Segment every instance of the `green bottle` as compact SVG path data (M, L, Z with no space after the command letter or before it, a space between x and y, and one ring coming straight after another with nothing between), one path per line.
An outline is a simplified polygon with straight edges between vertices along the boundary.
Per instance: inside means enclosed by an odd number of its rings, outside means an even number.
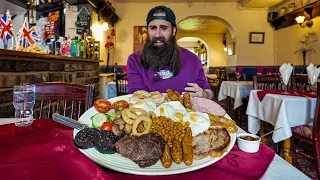
M79 57L82 58L83 58L84 52L84 41L82 37L81 40L80 38L78 43L79 47Z

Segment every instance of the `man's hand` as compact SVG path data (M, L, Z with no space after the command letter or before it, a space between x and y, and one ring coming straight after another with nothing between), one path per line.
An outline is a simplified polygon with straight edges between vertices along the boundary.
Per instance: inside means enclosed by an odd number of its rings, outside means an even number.
M202 88L197 85L199 84L193 83L188 83L186 84L190 87L187 87L186 86L185 91L189 91L191 96L194 97L200 97L205 98L212 99L213 95L212 91L208 89L203 90Z

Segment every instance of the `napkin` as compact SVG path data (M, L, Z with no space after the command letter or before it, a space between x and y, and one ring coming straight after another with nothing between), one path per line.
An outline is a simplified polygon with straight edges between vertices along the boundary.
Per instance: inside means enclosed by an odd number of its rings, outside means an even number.
M277 68L274 68L277 76L278 74L279 76L280 72L279 67L275 67Z
M273 68L269 67L266 68L267 74L272 74L273 72Z
M236 67L236 70L235 71L240 74L243 70L243 68L241 67Z
M315 85L314 84L317 80L320 72L320 68L318 68L311 63L307 66L306 70L307 69L308 78L309 78L311 85Z
M289 79L293 70L293 65L292 67L290 63L286 64L285 62L284 64L280 66L280 74L285 85L287 85L289 81Z
M261 75L263 72L264 68L262 67L257 67L257 74Z

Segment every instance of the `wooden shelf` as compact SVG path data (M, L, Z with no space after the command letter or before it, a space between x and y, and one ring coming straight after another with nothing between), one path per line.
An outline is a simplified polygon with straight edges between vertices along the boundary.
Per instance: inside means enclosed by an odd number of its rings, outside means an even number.
M54 55L46 54L40 54L27 52L17 51L8 50L0 49L0 59L6 59L10 57L14 57L17 58L33 60L46 59L50 60L69 61L89 62L103 62L101 61L91 59L79 58L75 58L71 57Z
M270 21L269 21L275 29L276 30L278 30L287 27L297 24L295 20L296 17L300 16L304 16L307 18L305 18L306 20L314 18L318 16L320 16L320 2L319 0L315 2L303 7L297 9L293 11L282 16L276 18Z
M29 1L25 0L7 0L7 1L12 3L23 8L27 10L31 10L32 9L40 13L47 13L52 11L56 11L64 8L62 3L61 5L60 5L56 3L47 3L38 5L34 7L33 7L29 4L26 3Z

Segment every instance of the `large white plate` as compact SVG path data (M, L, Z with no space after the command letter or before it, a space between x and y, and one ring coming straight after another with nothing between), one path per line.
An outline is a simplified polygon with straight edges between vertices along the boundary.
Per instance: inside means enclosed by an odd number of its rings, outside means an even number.
M150 167L145 168L141 168L136 164L130 160L121 156L121 155L117 153L113 154L103 154L99 152L94 148L87 149L83 150L84 149L78 149L90 159L98 164L113 170L125 173L141 175L163 175L178 174L193 171L210 165L218 161L222 158L231 150L235 143L236 139L236 134L232 132L231 137L231 141L229 146L227 150L222 157L218 157L214 158L208 157L201 160L194 160L192 165L188 167L184 164L177 164L173 163L171 167L167 169L162 166L160 160L154 165ZM79 122L85 124L91 124L90 118L97 112L93 106L88 110L80 117ZM121 96L113 98L108 100L112 103L118 100L128 100L131 95L124 95L126 96ZM74 137L78 131L75 129L74 132ZM225 118L231 118L226 113Z

